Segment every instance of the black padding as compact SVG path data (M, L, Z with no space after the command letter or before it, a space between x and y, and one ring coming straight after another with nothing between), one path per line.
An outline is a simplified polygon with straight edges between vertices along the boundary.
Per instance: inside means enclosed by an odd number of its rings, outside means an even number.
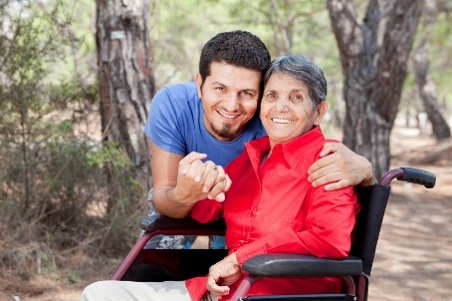
M362 269L362 262L358 257L351 256L343 260L338 260L316 257L307 255L286 253L275 253L269 254L259 255L251 258L244 263L242 269L250 274L260 276L273 276L277 277L296 276L346 276L359 275Z
M427 188L432 188L435 186L436 180L436 176L432 173L428 171L410 167L400 167L404 172L403 176L397 178L398 180L403 181L410 182L423 185Z
M363 195L359 195L359 199L361 206L361 211L358 217L355 236L351 254L361 258L363 265L363 272L368 275L370 275L375 254L379 234L390 192L390 187L376 183L372 188L370 197L368 190Z
M141 229L150 232L160 230L184 230L177 233L179 234L183 234L187 231L194 235L198 235L199 231L204 231L206 235L215 234L219 235L224 234L226 228L225 223L223 218L217 221L212 222L205 224L200 223L188 217L187 218L177 219L164 216L155 215L151 216L147 216L141 220Z

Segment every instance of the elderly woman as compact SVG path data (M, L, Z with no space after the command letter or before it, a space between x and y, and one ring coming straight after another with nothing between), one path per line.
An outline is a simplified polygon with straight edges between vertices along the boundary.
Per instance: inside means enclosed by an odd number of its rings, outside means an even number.
M260 117L269 136L249 142L241 155L227 166L225 170L232 182L223 203L212 200L199 201L192 209L191 216L201 222L209 222L223 215L227 224L226 239L229 255L211 267L208 276L195 278L182 282L142 283L119 282L115 284L104 282L96 283L86 288L81 300L114 300L115 296L125 300L220 300L228 300L244 277L240 268L247 259L258 254L281 252L309 254L321 257L340 258L347 256L351 245L351 237L359 207L353 187L327 192L323 187L313 187L308 181L308 168L318 158L325 141L319 125L327 109L326 98L327 84L322 70L304 55L290 55L276 59L264 77L265 87L261 104ZM288 294L295 293L331 293L340 291L341 281L335 278L288 278L282 279L265 279L258 281L251 289L248 295ZM103 294L95 292L96 288L102 290Z

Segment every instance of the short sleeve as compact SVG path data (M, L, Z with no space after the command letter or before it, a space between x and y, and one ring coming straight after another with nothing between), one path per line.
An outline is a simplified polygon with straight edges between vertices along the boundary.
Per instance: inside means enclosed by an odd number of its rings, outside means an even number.
M179 100L175 100L168 88L162 88L154 97L151 103L149 115L144 131L145 133L157 146L166 151L178 154L185 155L186 153L186 145L183 138L181 126L179 122L181 113L177 106L180 102Z

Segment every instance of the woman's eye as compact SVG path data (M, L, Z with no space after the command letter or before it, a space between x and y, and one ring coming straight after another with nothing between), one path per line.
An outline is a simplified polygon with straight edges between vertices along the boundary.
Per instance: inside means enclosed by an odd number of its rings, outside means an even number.
M273 98L276 96L273 94L268 94L267 93L266 98Z
M303 97L300 95L295 95L291 97L291 101L294 103L299 103L303 101Z

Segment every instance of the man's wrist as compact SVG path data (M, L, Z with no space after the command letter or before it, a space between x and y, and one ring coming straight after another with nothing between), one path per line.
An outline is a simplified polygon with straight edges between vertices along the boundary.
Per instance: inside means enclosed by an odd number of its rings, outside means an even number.
M363 169L366 171L366 175L363 180L360 184L360 186L366 187L375 185L377 182L376 178L374 177L372 164L367 158L363 157L366 161L367 165L366 163L367 168Z
M153 202L154 206L160 214L166 216L174 218L182 218L186 217L191 209L191 207L187 208L185 203L180 200L176 198L175 199L176 195L174 195L173 188L161 188L157 190L154 189L154 195Z
M187 216L194 205L198 200L198 199L183 195L179 195L176 190L176 188L173 188L166 191L166 201L171 204L173 217L182 217L182 218Z
M371 171L371 173L361 182L360 186L366 187L375 185L377 182L376 178L374 176Z

